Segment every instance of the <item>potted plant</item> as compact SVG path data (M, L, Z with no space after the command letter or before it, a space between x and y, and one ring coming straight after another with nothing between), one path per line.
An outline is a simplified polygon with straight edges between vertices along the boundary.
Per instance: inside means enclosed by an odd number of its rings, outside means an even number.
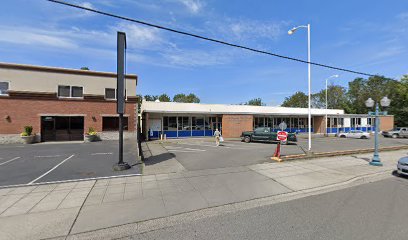
M86 132L85 137L86 137L86 141L89 142L93 142L98 140L98 136L96 131L95 131L93 127L89 127L88 132Z
M25 144L30 144L34 142L35 134L32 133L33 127L31 126L26 126L25 125L24 130L21 134L21 138L22 138Z

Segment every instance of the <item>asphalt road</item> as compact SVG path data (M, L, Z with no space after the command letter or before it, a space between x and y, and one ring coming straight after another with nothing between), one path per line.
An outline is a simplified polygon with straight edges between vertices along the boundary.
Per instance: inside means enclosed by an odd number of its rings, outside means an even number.
M112 166L118 161L118 141L105 141L89 143L45 143L29 145L0 145L0 186L46 182L111 176L140 173L139 165L136 165L137 158L136 143L130 141L125 141L124 148L124 161L135 166L130 169L125 171L116 172L112 170Z
M203 139L183 139L176 141L169 141L164 144L165 148L171 153L175 155L176 159L188 170L195 170L210 169L228 167L244 166L267 162L271 162L270 158L274 153L276 147L276 143L262 143L256 142L250 143L246 143L238 141L225 141L218 147L215 146L215 142L208 138ZM331 137L327 138L322 137L312 139L312 151L317 152L326 152L346 150L374 148L374 139L347 139ZM303 154L308 145L307 139L303 138L299 138L297 144L283 145L281 149L281 155ZM408 145L408 138L402 139L396 139L380 137L380 147Z
M346 189L267 206L231 213L224 215L197 220L188 224L184 224L132 236L125 239L233 239L308 239L312 240L319 239L344 239L363 240L406 239L408 235L407 221L408 211L407 205L408 193L408 178L400 178L397 177Z

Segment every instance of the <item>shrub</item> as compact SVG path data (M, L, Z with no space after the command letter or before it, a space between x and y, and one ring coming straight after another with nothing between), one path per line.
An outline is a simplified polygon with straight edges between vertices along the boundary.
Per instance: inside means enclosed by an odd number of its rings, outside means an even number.
M93 127L89 127L88 130L87 134L90 135L97 135L97 133Z
M24 130L21 134L21 136L31 136L32 134L33 127L31 126L26 126L25 125Z

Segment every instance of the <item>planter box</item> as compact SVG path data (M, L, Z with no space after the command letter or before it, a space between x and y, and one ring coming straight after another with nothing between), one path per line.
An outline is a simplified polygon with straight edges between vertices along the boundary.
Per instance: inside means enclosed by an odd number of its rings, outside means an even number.
M99 139L98 135L85 135L85 142L94 142L99 140Z
M34 142L35 136L36 135L32 135L30 136L21 136L21 137L23 140L24 144L32 144Z

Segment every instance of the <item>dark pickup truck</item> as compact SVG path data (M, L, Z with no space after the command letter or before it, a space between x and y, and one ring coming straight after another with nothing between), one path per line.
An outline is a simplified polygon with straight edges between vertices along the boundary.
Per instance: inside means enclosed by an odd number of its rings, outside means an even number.
M246 142L247 143L254 141L273 142L277 142L277 133L273 128L267 127L261 127L257 128L253 131L242 132L241 136L241 140ZM287 143L288 142L297 142L297 138L295 133L288 133Z

